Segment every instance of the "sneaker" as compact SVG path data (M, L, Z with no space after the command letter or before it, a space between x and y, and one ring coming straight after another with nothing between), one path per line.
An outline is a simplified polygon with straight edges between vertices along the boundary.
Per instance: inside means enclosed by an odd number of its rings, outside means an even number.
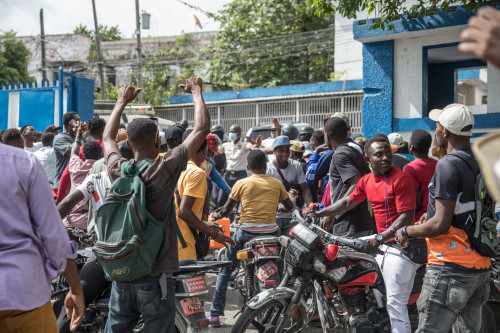
M220 320L219 321L219 316L208 316L207 319L209 319L209 327L221 327Z

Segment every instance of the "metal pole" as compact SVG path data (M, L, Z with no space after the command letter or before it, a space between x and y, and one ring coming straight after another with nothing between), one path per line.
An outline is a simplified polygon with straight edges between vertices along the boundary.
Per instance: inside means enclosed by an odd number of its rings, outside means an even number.
M41 8L40 11L40 16L41 36L41 51L42 71L42 80L46 80L47 79L46 72L46 57L45 42L44 25L43 12L43 8Z
M96 12L95 0L92 0L93 11L95 27L95 36L98 55L98 67L101 84L101 93L102 99L106 100L106 87L103 70L103 63L101 50L100 45L100 40L99 29Z
M300 121L300 104L299 100L296 100L296 122L299 123Z
M141 37L140 33L141 31L140 22L139 1L140 0L135 0L136 12L136 24L137 46L137 61L138 71L137 75L138 83L138 87L143 87L142 77L142 73L141 44ZM139 103L144 103L144 93L140 93L138 97L139 97Z

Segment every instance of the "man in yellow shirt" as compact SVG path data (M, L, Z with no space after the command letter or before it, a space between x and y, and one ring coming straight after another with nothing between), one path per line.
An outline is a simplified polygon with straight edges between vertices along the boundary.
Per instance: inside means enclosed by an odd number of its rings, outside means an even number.
M278 180L266 174L266 154L260 150L253 150L248 153L247 160L247 168L255 174L251 176L237 181L233 187L226 203L222 208L220 215L229 215L238 201L241 201L241 212L240 227L233 237L236 243L228 248L226 260L232 261L233 265L224 267L217 277L216 288L212 301L211 312L209 319L211 327L220 327L219 318L224 312L227 288L230 276L237 266L238 260L236 256L237 252L243 248L244 244L253 238L264 235L274 235L279 236L280 230L276 223L276 212L279 202L282 201L285 209L290 210L294 207L283 184Z
M196 242L190 227L206 234L211 235L215 230L216 232L223 231L222 227L217 223L209 223L201 220L207 191L206 174L200 167L201 163L205 160L207 152L207 140L205 139L195 156L187 162L186 170L182 172L177 183L176 196L176 214L179 227L187 246L183 248L180 241L178 243L178 255L179 259L192 259L197 260L196 247ZM219 233L215 241L224 244L234 244L233 240Z

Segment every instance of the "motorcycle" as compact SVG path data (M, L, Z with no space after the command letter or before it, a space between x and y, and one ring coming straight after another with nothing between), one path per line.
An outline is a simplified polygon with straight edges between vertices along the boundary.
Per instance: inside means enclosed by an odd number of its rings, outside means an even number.
M241 268L236 275L234 283L234 289L238 290L245 299L245 302L249 300L255 295L266 289L275 287L280 284L280 276L278 270L279 261L283 253L283 249L279 241L279 237L269 236L261 236L252 239L244 244L244 248L237 253L237 257L241 262Z
M195 332L199 332L208 330L209 321L206 316L204 308L204 303L197 296L208 293L208 288L204 273L211 271L213 272L232 263L229 261L197 261L189 259L180 261L180 271L174 275L175 279L176 314L175 317L175 333Z
M335 329L345 332L390 332L391 328L385 306L386 300L382 275L373 256L383 252L362 240L333 236L313 223L313 218L310 214L305 221L296 215L299 224L292 230L293 240L283 236L279 240L285 249L286 272L279 287L263 291L248 302L246 308L234 326L232 333L256 330L260 332L297 332L309 325L314 313L318 312L323 332L329 332ZM409 301L408 308L412 329L416 329L418 322L418 315L416 304L422 285L426 266L422 266L417 273ZM494 332L494 323L485 319L489 309L485 304L483 312L483 325L482 332ZM295 287L289 289L286 285ZM311 301L308 307L307 300Z
M197 296L208 293L208 287L205 278L205 272L214 271L232 263L230 262L206 262L191 260L182 260L179 273L174 274L175 280L176 314L175 312L175 332L178 333L207 331L209 322L203 307L203 303ZM110 293L111 289L111 281L101 295L91 302L85 311L84 317L76 332L92 333L103 332L108 318ZM61 276L53 281L53 291L51 299L53 308L57 318L64 309L64 299L69 289L67 282L63 276ZM91 251L84 249L78 249L77 267L79 271L83 266L83 262L93 259L87 255L94 256ZM132 332L139 333L144 331L143 322L142 317Z

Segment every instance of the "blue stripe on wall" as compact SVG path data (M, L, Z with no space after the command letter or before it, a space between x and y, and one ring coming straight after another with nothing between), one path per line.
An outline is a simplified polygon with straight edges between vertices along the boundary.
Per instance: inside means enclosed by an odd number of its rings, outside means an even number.
M9 104L8 106L9 96L8 91L5 93L0 93L0 129L6 130L8 126L8 110Z
M265 88L251 89L232 91L226 91L207 93L202 94L206 102L213 101L217 101L243 99L292 95L330 92L354 90L362 88L362 80L354 80L348 81L325 82L306 84ZM192 97L189 93L185 95L178 95L170 97L168 100L171 104L192 103Z
M387 41L363 44L363 85L364 95L362 107L362 130L364 136L370 137L377 133L381 133L389 134L392 130L393 83L394 41Z
M479 79L480 75L480 70L478 69L471 69L469 70L459 70L457 74L458 78L458 80L464 80L475 79Z
M26 124L30 124L38 131L43 131L49 125L54 123L54 90L49 88L49 89L43 91L39 90L35 91L20 91L19 127Z
M410 132L418 128L426 130L435 130L436 126L434 121L427 117L423 118L417 118L397 119L393 119L392 123L394 132ZM491 113L489 114L474 115L475 121L474 129L478 129L495 128L500 128L500 113Z
M354 39L366 38L379 36L390 35L401 33L417 31L440 28L467 24L469 18L475 15L475 11L467 11L465 6L449 7L451 8L456 8L456 12L445 12L442 8L434 15L429 15L422 17L410 18L406 15L401 15L399 20L391 21L394 25L395 29L390 31L386 28L386 30L378 29L374 29L370 30L374 19L360 20L353 22L353 29ZM495 6L496 8L500 8L500 6ZM484 6L485 4L479 5Z

